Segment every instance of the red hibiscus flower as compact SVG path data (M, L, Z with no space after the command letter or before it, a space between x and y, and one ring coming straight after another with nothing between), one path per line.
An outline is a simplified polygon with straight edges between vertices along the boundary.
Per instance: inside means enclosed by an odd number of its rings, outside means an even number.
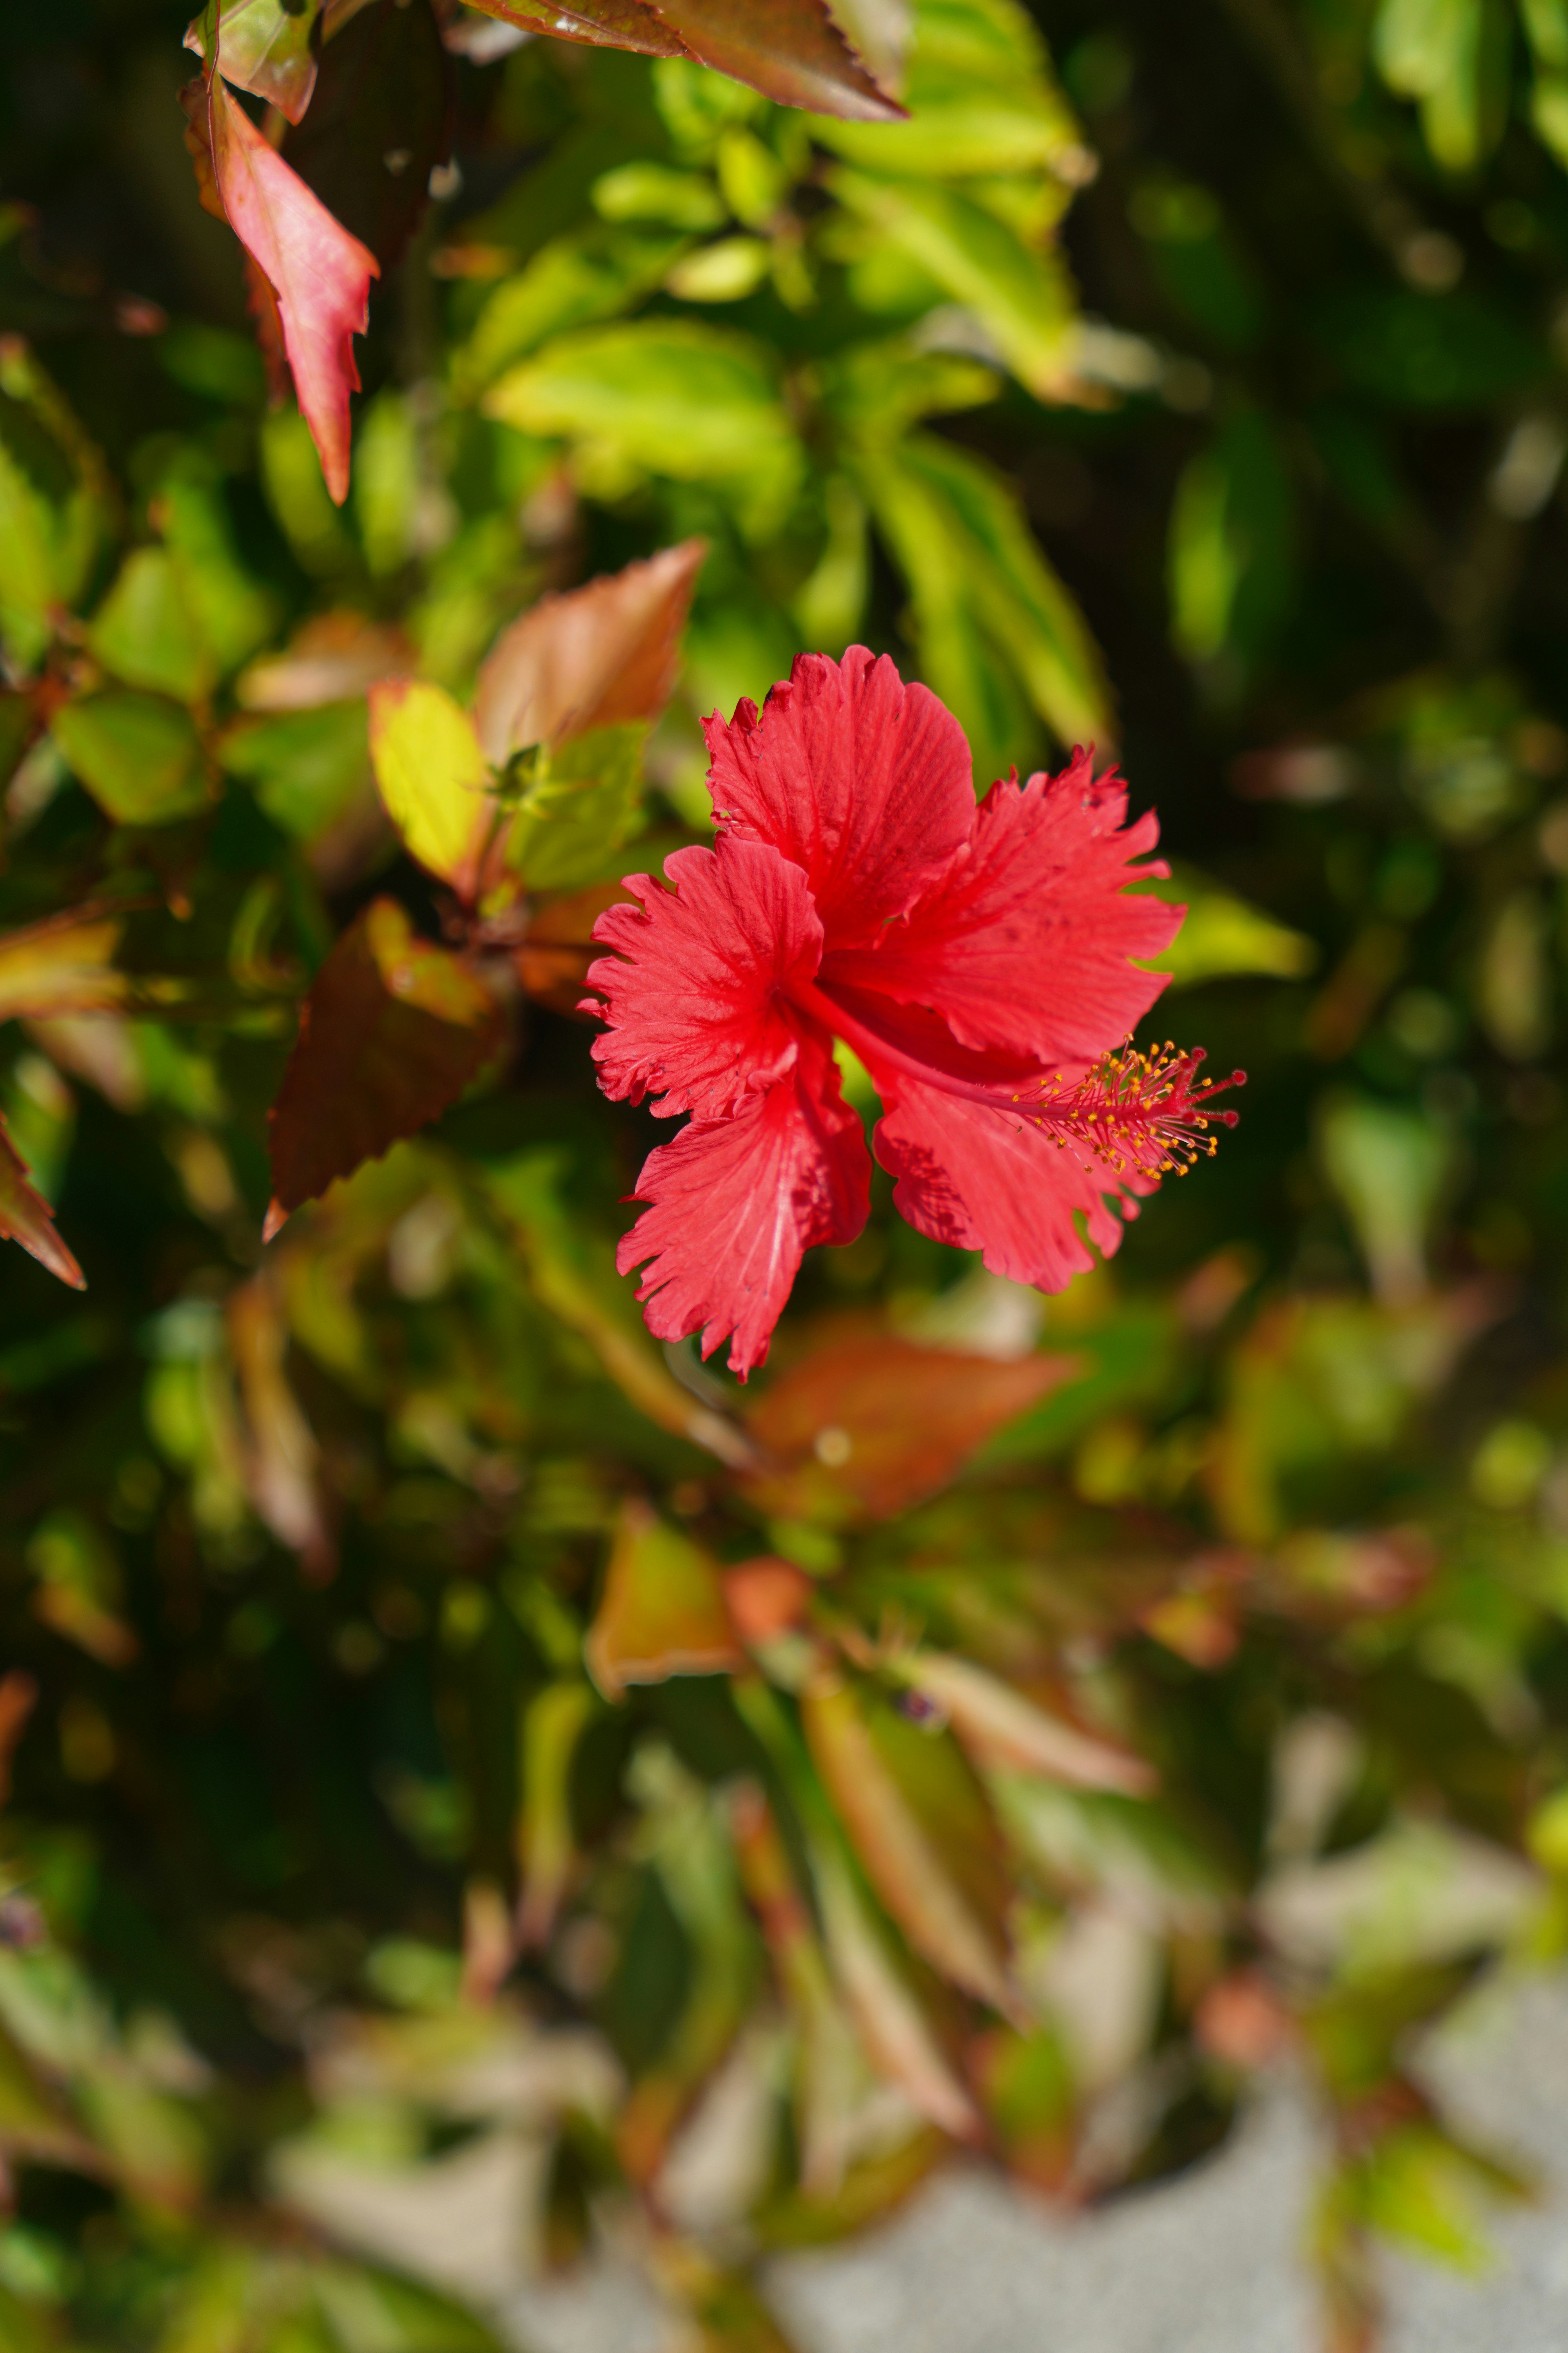
M854 1240L868 1216L869 1166L861 1122L841 1095L833 1042L841 1039L866 1065L884 1105L873 1143L903 1218L940 1241L979 1250L992 1271L1053 1293L1093 1263L1078 1224L1108 1254L1141 1196L1205 1147L1210 1087L1194 1083L1200 1054L1114 1052L1165 983L1133 965L1168 946L1184 912L1123 886L1168 869L1128 862L1157 840L1152 814L1125 826L1126 786L1079 751L1062 776L999 782L976 807L967 741L941 702L863 648L837 661L803 654L761 711L743 700L731 723L706 722L717 845L680 849L664 862L673 891L645 874L626 879L641 905L618 904L598 920L594 937L614 952L589 970L606 1029L593 1046L603 1092L690 1122L644 1164L636 1197L648 1206L619 1246L620 1271L645 1266L639 1294L655 1336L677 1340L700 1330L704 1356L731 1335L730 1366L742 1377L762 1361L806 1248Z

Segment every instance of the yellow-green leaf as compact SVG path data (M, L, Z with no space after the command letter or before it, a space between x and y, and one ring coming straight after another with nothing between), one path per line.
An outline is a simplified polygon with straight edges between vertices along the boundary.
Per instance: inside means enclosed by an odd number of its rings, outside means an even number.
M443 880L472 887L474 858L482 846L494 805L487 797L492 777L470 719L443 688L426 682L394 679L376 685L370 696L370 745L372 761L382 798L410 854Z

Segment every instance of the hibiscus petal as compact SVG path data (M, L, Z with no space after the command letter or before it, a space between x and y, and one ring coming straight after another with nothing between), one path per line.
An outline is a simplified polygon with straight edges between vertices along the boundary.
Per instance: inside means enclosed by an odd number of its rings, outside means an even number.
M775 995L795 976L808 980L821 959L822 930L802 871L765 845L721 839L716 850L692 847L670 854L664 869L677 887L673 895L647 874L626 878L641 904L614 905L595 923L594 939L619 952L591 965L587 978L605 1001L584 1000L584 1010L601 1012L611 1027L592 1047L601 1087L608 1096L640 1102L649 1093L663 1094L655 1110L662 1117L690 1110L705 1120L722 1116L781 1078L796 1060L796 1029L779 1008Z
M616 1266L623 1274L646 1262L638 1293L651 1334L677 1341L699 1330L705 1358L731 1334L730 1367L742 1378L765 1358L772 1331L787 1300L805 1250L819 1243L848 1243L861 1231L868 1215L869 1165L858 1118L842 1101L830 1050L810 1034L803 1036L798 1066L766 1092L753 1096L729 1120L694 1121L670 1143L652 1152L639 1176L637 1198L650 1204L619 1245Z
M273 290L285 348L300 406L316 446L329 493L341 505L348 491L350 457L350 393L360 386L351 340L367 328L369 280L380 274L375 258L334 216L269 143L214 73L209 82L209 136L214 174L228 221Z
M773 687L762 712L742 700L729 726L716 716L704 723L711 760L710 787L716 813L729 836L766 841L805 871L829 942L849 945L871 941L887 919L901 913L968 838L974 814L970 754L958 723L926 688L903 683L890 659L852 646L839 663L816 653L797 657L789 681Z
M1059 1145L1022 1115L968 1101L872 1066L886 1111L873 1139L878 1162L896 1177L894 1206L915 1229L955 1248L982 1250L984 1266L996 1274L1055 1293L1095 1263L1075 1222L1081 1213L1089 1237L1106 1257L1114 1253L1123 1234L1120 1218L1137 1214L1130 1193L1153 1190L1153 1179L1120 1176L1080 1147Z
M1163 977L1137 971L1129 959L1156 956L1170 944L1183 912L1151 895L1127 893L1125 883L1165 868L1128 862L1154 846L1159 830L1152 813L1126 827L1126 786L1114 771L1096 781L1088 754L1080 751L1061 776L997 783L974 814L970 839L905 917L865 946L832 949L823 963L822 986L847 984L937 1010L963 1046L1027 1055L1053 1064L1092 1060L1129 1034L1164 986Z

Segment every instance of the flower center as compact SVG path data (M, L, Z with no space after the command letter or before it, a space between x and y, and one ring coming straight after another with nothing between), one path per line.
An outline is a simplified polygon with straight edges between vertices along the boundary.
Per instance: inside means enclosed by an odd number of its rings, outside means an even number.
M1141 1051L1130 1040L1076 1077L1037 1071L1013 1079L975 1080L921 1058L867 1023L811 980L794 978L785 992L790 1002L852 1047L871 1071L898 1071L930 1087L1039 1129L1061 1148L1076 1147L1105 1164L1117 1176L1184 1174L1200 1156L1212 1156L1217 1146L1210 1124L1236 1125L1237 1112L1208 1108L1214 1095L1246 1082L1240 1070L1223 1081L1197 1081L1205 1049L1179 1050L1171 1042Z

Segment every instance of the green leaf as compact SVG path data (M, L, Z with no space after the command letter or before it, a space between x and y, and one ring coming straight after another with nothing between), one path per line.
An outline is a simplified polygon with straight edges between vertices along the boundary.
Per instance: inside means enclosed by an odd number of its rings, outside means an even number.
M473 396L511 363L531 352L552 336L616 316L661 284L670 266L689 248L689 237L684 231L656 232L595 225L554 239L490 296L468 343L456 355L453 378L459 396Z
M157 826L195 814L209 805L210 793L201 745L190 716L179 704L152 693L110 690L63 706L53 717L49 729L65 760L110 818L127 825Z
M1403 288L1342 287L1315 305L1308 315L1310 328L1352 384L1399 406L1441 412L1475 410L1540 383L1548 367L1542 347L1510 311L1487 296L1460 290L1437 295Z
M655 222L695 235L721 227L726 217L725 205L711 179L704 174L678 170L657 163L637 161L621 164L599 176L590 193L595 208L606 222Z
M1418 1113L1364 1098L1345 1096L1330 1103L1321 1123L1321 1149L1325 1168L1363 1246L1378 1295L1394 1305L1415 1299L1426 1288L1425 1243L1427 1230L1454 1159L1450 1137Z
M163 548L136 549L126 558L114 583L89 628L89 645L104 667L130 685L151 689L186 702L201 699L215 682L216 670L205 640L187 606L175 562Z
M959 354L920 352L902 337L849 346L821 364L817 381L818 397L840 430L860 441L880 443L898 439L917 421L928 415L967 409L995 399L1002 385L992 367Z
M0 640L19 670L32 670L53 636L55 608L70 607L81 596L97 557L110 501L102 461L68 406L19 336L0 337Z
M310 104L317 76L315 35L321 0L223 0L218 61L225 80L278 108L290 123L298 124ZM199 56L205 56L205 19L198 16L186 30L185 47Z
M265 813L292 837L307 843L317 839L349 809L371 776L366 706L361 700L238 722L223 738L216 753L223 770L248 782Z
M780 397L776 363L764 345L694 322L663 320L562 335L537 357L509 372L485 396L487 413L526 432L567 437L581 448L604 448L637 469L683 480L708 480L756 488L775 507L787 498L799 474L803 454Z
M56 598L50 511L5 442L4 411L0 409L0 641L19 670L30 670L39 659L52 635L52 610Z
M973 658L976 634L999 650L1035 709L1061 743L1107 743L1115 735L1110 700L1097 649L1078 608L1033 539L1009 485L982 460L931 436L914 435L894 450L867 454L851 471L911 583L923 661L931 682L956 711L974 746L978 785L1006 769L1021 754L1020 732Z
M1268 649L1286 617L1293 584L1293 528L1290 481L1272 427L1257 412L1245 411L1231 418L1208 449L1191 460L1180 479L1172 512L1168 556L1173 635L1179 650L1195 663L1226 663L1217 681L1228 691Z
M647 725L631 724L595 730L547 756L541 776L519 800L507 841L507 864L534 890L574 890L595 881L616 879L625 861L620 849L638 828Z
M492 777L469 717L442 688L426 682L390 679L373 688L370 699L370 752L381 797L410 854L442 879L472 891L477 881L473 863L497 809L489 797Z
M828 173L829 189L847 208L876 227L954 300L976 316L1019 381L1043 397L1059 390L1070 372L1069 336L1077 313L1070 280L1058 254L1027 245L1015 228L965 194L940 186L887 182L841 168Z
M266 642L278 620L277 599L243 567L237 555L221 488L193 463L178 465L162 482L152 509L164 544L175 567L184 601L222 675L226 675Z
M918 13L913 59L904 95L910 111L908 121L884 126L824 121L814 132L820 144L868 170L911 179L988 177L1000 174L1062 172L1064 182L1075 184L1086 165L1082 133L1054 80L1036 22L1015 0L923 0Z
M1169 902L1184 904L1188 912L1175 940L1151 963L1151 968L1169 972L1172 989L1196 986L1212 979L1247 975L1296 979L1311 970L1319 958L1316 944L1189 866L1174 866L1171 878L1144 887Z
M1500 138L1506 121L1510 21L1499 0L1383 0L1373 30L1372 53L1385 83L1398 94L1420 101L1424 138L1435 162L1455 174L1470 171Z

